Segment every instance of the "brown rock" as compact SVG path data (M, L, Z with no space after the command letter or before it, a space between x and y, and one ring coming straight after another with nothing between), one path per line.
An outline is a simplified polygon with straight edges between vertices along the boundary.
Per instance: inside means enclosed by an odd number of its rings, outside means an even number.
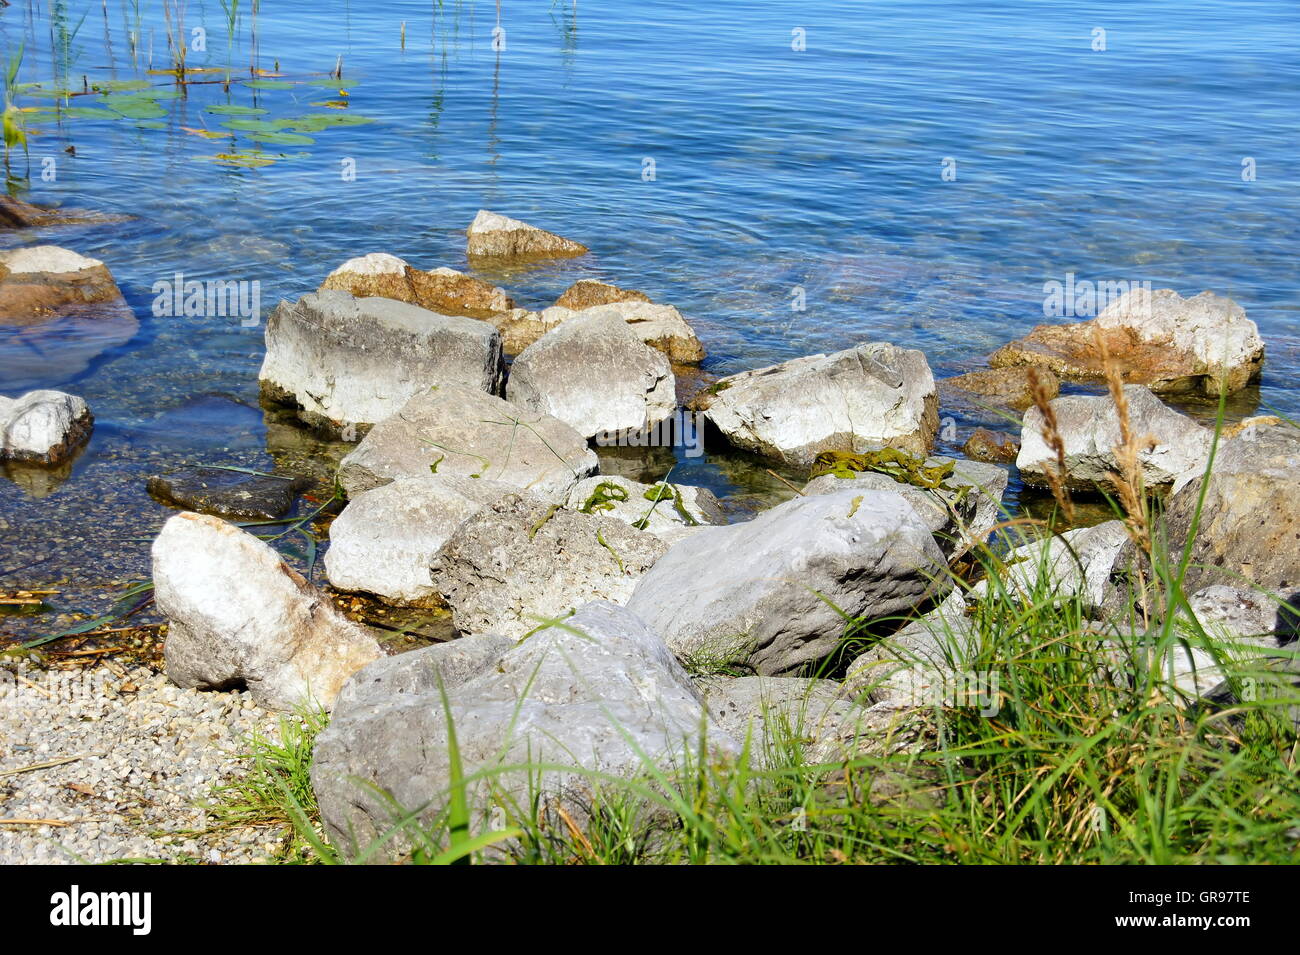
M357 297L380 297L394 299L445 314L484 318L515 309L515 304L505 291L472 276L447 268L425 271L414 268L400 258L384 253L374 253L349 260L332 272L322 284L321 288L345 291Z
M582 255L589 251L586 246L518 220L481 209L467 230L467 252L470 257L527 258L560 257Z
M938 381L941 397L946 402L955 399L958 403L999 405L1022 412L1034 403L1029 380L1029 366L1017 366L977 371ZM1057 396L1060 389L1059 378L1048 368L1037 368L1037 374L1040 385L1046 389L1048 400Z
M0 253L0 325L24 326L39 323L56 316L68 306L121 301L122 295L104 263L57 246L46 245L20 248Z
M623 289L611 284L591 279L582 279L570 286L555 302L556 306L576 310L625 301L651 302L650 298L642 292Z
M1229 299L1207 292L1186 299L1169 289L1151 292L1138 288L1121 296L1092 321L1074 324L1037 326L1025 337L1005 345L988 358L994 368L1034 365L1048 368L1064 378L1083 380L1104 378L1103 362L1097 338L1099 332L1109 353L1127 384L1144 384L1157 393L1173 394L1195 392L1212 395L1240 390L1260 375L1265 349L1254 322L1246 318L1244 310Z
M1020 444L1013 436L983 428L977 428L963 446L963 451L971 460L993 463L1009 463L1014 461L1019 451Z

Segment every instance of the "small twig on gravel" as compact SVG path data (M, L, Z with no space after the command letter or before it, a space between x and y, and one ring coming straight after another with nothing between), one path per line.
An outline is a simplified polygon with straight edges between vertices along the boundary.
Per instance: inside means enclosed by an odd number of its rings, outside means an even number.
M77 761L93 756L104 756L104 753L87 753L69 757L66 757L15 769L0 770L0 777L15 775L27 772L51 768Z
M74 822L52 819L6 819L0 818L0 826L39 826L66 827L72 825Z
M788 487L800 496L806 496L805 492L797 487L789 481L781 476L771 469L765 469L767 473Z

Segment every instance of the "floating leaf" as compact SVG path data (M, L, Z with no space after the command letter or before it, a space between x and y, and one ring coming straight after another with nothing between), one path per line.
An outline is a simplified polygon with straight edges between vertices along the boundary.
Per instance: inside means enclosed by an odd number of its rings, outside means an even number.
M296 133L278 132L260 132L250 133L248 138L256 142L280 145L312 145L316 141L310 137Z
M167 124L154 120L142 120L134 124L137 128L155 130L167 129Z
M319 132L331 127L360 125L374 122L373 119L352 113L333 113L329 114L314 114L284 121L284 128L292 131L307 133Z
M242 84L253 89L292 89L296 84L290 81L270 80L252 80Z
M143 90L150 88L150 83L146 80L110 80L106 81L98 81L92 84L90 88L96 92L110 92Z
M333 101L324 101L309 103L314 107L321 107L335 109L346 109L350 106L348 102L339 100Z
M257 168L273 164L276 160L261 153L249 152L220 153L208 158L223 164L247 168Z
M70 107L57 108L57 113L67 118L73 118L93 120L104 120L115 121L123 117L119 113L99 107Z
M347 87L357 85L357 81L353 78L349 77L342 78L330 76L306 81L306 85L317 87L336 88Z
M232 130L267 133L279 131L287 125L285 120L241 119L226 120L222 125Z
M167 115L165 110L149 97L135 95L131 96L111 96L107 98L106 104L111 109L127 118L141 120L150 120L163 118Z
M217 104L206 108L206 112L217 115L257 115L264 114L268 112L266 108L229 104Z
M224 138L227 134L217 131L193 127L181 126L180 129L185 132L194 135L200 136L206 138Z

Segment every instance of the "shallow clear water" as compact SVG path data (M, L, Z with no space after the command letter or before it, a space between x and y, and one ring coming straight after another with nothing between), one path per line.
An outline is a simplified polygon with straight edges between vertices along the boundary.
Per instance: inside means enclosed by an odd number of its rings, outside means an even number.
M140 333L71 377L48 368L34 381L0 381L0 394L40 384L84 394L98 416L94 439L66 477L15 473L0 482L0 587L120 581L147 572L147 540L169 511L144 494L143 477L186 460L263 467L330 451L284 425L265 421L256 399L263 330L232 319L154 318L152 284L173 275L261 282L262 310L315 288L326 273L349 256L386 250L421 266L466 268L463 230L479 207L504 212L580 240L594 249L586 258L491 275L525 305L544 306L577 277L598 276L679 306L711 353L704 367L718 375L874 339L922 348L939 376L981 367L986 353L1042 320L1043 282L1067 277L1146 281L1189 294L1208 288L1233 296L1260 326L1269 351L1262 387L1233 404L1243 414L1259 400L1288 414L1300 412L1300 276L1294 256L1299 229L1300 8L1288 0L1151 0L1108 6L1069 2L768 2L760 4L506 2L504 52L492 49L493 4L399 2L262 2L254 24L246 3L230 47L222 4L190 1L183 25L206 29L207 53L188 52L188 66L233 70L228 90L219 72L192 75L184 96L155 99L164 115L152 119L24 114L34 135L11 159L18 193L34 201L129 215L130 221L0 237L1 244L53 241L106 261L140 320ZM19 82L74 88L141 79L169 89L167 40L161 4L146 3L137 29L131 2L14 2L0 13L0 43L6 59L23 46ZM312 131L309 144L258 144L206 108L226 103L267 109L264 119L347 113L374 122ZM747 462L713 455L677 464L673 479L710 484L745 508L781 487ZM248 86L253 25L259 68L285 76ZM59 100L27 87L16 104L46 108ZM274 161L249 169L211 158L230 154ZM107 98L93 93L70 103L101 110ZM1243 181L1243 158L1254 158L1256 179ZM343 160L355 161L356 181L342 180ZM795 288L805 290L806 310L791 309ZM805 30L806 50L791 49L794 30ZM943 179L945 159L956 160L956 180ZM1095 50L1094 28L1104 28L1106 50ZM342 56L343 83L327 77Z

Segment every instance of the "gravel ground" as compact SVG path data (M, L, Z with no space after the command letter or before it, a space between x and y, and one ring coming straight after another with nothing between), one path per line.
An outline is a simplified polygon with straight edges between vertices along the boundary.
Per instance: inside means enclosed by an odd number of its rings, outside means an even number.
M242 771L239 755L254 727L273 734L278 719L254 705L246 692L218 693L180 689L146 667L127 671L112 664L68 670L0 670L0 864L101 862L126 858L205 863L267 862L280 845L280 832L267 827L206 831L211 821L199 803L209 797L212 788ZM66 825L28 824L28 820L52 820ZM34 767L72 757L76 760L44 768Z

